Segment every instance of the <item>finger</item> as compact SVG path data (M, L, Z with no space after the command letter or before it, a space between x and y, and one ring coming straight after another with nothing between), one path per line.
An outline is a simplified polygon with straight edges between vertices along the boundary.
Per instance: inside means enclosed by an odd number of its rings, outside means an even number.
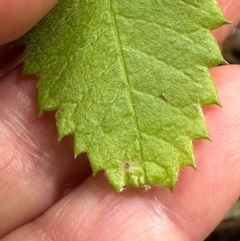
M19 1L13 0L0 0L0 46L6 43L16 39L25 33L44 17L49 10L53 7L57 0L41 0L35 1L23 0Z
M240 1L238 0L219 0L218 3L222 10L227 20L231 22L233 24L228 24L216 30L212 31L213 34L220 45L221 45L226 38L236 26L239 23L240 19L239 8L240 10Z
M44 17L49 10L53 7L57 0L52 0L30 1L24 0L16 2L15 0L10 0L8 1L4 0L0 0L0 30L1 28L0 37L0 45L4 44L13 40L19 37L25 33L37 23L40 19ZM235 24L223 27L221 30L214 31L214 35L215 35L219 43L221 43L231 31L236 23L239 22L240 18L238 13L239 11L240 4L238 0L219 0L219 5L222 9L226 16L228 20Z
M100 174L95 177L91 177L76 190L57 203L41 217L6 236L2 241L14 241L18 236L18 241L26 241L48 239L53 241L62 240L96 240L100 241L117 240L189 240L202 241L211 231L223 217L225 213L239 196L240 170L240 109L235 107L240 106L240 67L234 66L223 66L215 69L211 72L215 78L223 108L212 106L204 109L212 141L199 141L195 143L195 151L197 163L197 170L190 168L184 168L180 175L180 179L173 193L166 189L156 188L146 191L139 189L129 189L118 195L114 193L104 177Z
M43 212L62 197L65 190L79 184L90 175L90 167L88 162L82 156L75 160L73 152L73 143L72 138L66 138L59 142L57 140L57 133L54 121L54 113L46 113L38 118L37 107L36 80L30 78L24 81L19 79L20 71L20 67L3 78L0 82L0 188L0 238L12 230L35 218Z

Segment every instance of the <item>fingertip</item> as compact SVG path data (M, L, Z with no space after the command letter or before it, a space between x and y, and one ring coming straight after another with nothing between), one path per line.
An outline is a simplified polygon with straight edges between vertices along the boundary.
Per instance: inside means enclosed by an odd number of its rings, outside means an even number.
M43 0L33 1L23 0L19 1L13 0L0 0L0 45L2 45L18 38L24 34L28 31L48 13L52 7L56 4L57 0Z

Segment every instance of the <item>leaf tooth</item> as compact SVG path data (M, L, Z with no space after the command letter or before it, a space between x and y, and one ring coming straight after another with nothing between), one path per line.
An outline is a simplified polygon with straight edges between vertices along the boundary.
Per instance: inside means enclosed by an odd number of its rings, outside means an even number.
M89 153L87 149L86 144L84 141L84 138L78 137L80 136L75 134L77 133L73 133L74 137L74 149L75 159L77 156L78 155L82 153L87 153L88 157L89 155ZM92 165L90 156L89 158L90 161L91 167ZM93 169L93 173L95 173L94 171Z
M194 153L192 144L192 140L188 137L184 136L180 136L175 140L173 144L175 143L175 146L177 146L180 154L179 159L180 167L187 167L187 166L196 168L194 167L196 166Z
M121 192L126 185L126 182L124 176L123 171L121 172L118 170L112 169L114 170L106 170L105 173L109 182L113 187L114 189L117 193Z
M63 137L74 133L75 127L75 126L72 120L72 117L76 108L76 105L69 103L65 103L59 107L56 114L57 123L57 127L58 131L59 139L62 139Z
M171 166L167 166L165 167L161 165L159 165L153 162L149 162L144 164L144 167L146 179L146 184L149 185L157 185L159 186L168 188L173 189L178 179L180 168L179 164L177 160L173 160L173 162Z

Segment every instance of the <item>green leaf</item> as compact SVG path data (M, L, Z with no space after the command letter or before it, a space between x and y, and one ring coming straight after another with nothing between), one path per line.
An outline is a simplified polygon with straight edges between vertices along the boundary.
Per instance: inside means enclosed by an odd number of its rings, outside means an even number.
M158 185L172 189L177 181L180 168L186 166L195 166L192 139L209 138L206 128L201 105L219 104L215 87L209 73L208 69L224 62L218 47L208 30L217 28L227 22L214 0L93 0L60 0L54 9L34 28L21 40L29 44L25 56L24 75L36 73L41 76L38 83L40 112L57 109L57 125L60 138L73 133L75 140L75 154L87 152L94 173L104 170L109 181L117 192L128 186L139 186Z

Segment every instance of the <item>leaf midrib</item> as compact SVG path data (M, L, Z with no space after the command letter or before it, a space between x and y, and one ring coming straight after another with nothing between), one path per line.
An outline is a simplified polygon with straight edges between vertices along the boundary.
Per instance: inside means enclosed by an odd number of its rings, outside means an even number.
M124 82L128 93L128 97L130 102L131 110L136 124L138 139L140 151L141 158L143 158L142 148L141 143L141 139L139 127L137 117L136 112L134 108L134 104L130 83L127 72L126 66L123 55L123 51L121 45L121 41L119 36L119 32L117 27L115 15L112 6L113 5L112 0L107 0L109 7L109 11L113 28L116 46L118 57L119 55L120 62L122 66L124 78Z

